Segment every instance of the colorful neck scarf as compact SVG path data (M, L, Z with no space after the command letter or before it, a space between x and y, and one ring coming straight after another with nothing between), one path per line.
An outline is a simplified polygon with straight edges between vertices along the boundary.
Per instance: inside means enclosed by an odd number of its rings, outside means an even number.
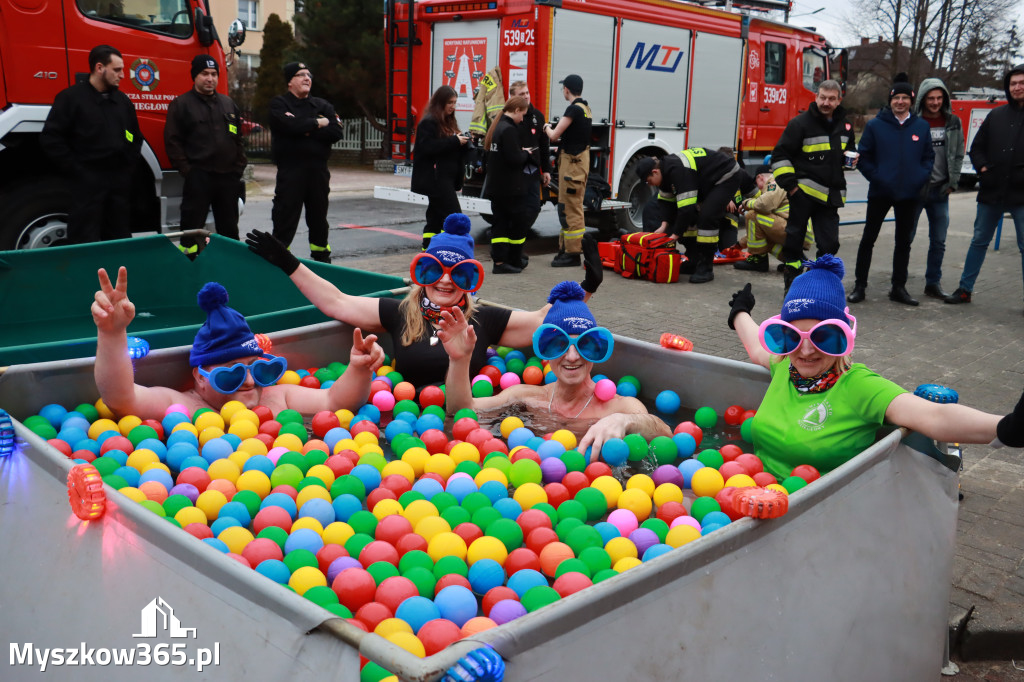
M442 311L453 311L456 307L461 309L465 313L468 308L468 298L464 295L460 301L454 306L449 306L441 307L431 301L425 295L421 300L420 304L421 312L425 320L435 326L440 320Z
M791 381L798 392L803 393L820 393L828 390L835 384L841 374L834 369L830 369L814 376L805 378L790 364L789 373Z

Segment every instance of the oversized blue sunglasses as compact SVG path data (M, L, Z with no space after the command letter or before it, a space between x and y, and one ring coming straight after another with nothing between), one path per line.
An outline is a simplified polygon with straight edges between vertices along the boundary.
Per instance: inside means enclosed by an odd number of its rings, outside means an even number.
M594 327L585 331L574 338L558 326L550 324L542 324L533 334L533 346L535 355L544 360L550 360L560 357L566 353L570 346L575 346L580 356L585 360L592 363L600 363L606 361L612 354L614 347L614 340L611 332L603 327Z
M251 374L254 382L261 387L273 385L281 378L287 369L287 360L283 357L264 354L261 359L255 360L251 365L240 362L227 367L217 367L208 371L201 367L197 368L200 375L206 378L214 389L223 394L231 394L239 390L245 382L247 374Z

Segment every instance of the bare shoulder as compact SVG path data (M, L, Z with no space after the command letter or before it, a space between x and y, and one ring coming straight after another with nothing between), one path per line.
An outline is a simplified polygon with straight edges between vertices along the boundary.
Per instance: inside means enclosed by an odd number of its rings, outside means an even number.
M609 404L610 412L615 412L635 414L647 414L648 410L641 401L634 397L624 396L616 396Z

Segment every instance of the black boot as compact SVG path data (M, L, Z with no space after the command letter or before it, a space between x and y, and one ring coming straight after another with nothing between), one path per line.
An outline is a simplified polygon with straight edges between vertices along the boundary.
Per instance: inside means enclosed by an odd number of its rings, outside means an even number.
M756 255L749 255L745 260L734 263L733 267L738 270L760 272L768 272L769 268L768 258L767 254L758 254Z
M889 300L911 306L918 306L920 302L912 297L903 285L898 286L894 285L889 293Z
M508 248L508 255L506 261L509 264L522 270L528 265L528 258L522 255L522 244L510 244Z
M802 267L795 267L788 264L784 264L783 274L784 282L784 295L787 294L794 279L802 273Z
M552 261L551 266L554 267L579 267L582 263L580 253L572 254L564 252L559 252Z
M714 280L713 261L716 248L715 244L698 244L693 273L689 279L689 283L705 283Z
M329 248L326 250L312 250L311 257L314 261L329 264L331 261L331 254Z
M859 303L864 301L866 296L866 287L855 283L854 287L846 297L847 302L853 304Z

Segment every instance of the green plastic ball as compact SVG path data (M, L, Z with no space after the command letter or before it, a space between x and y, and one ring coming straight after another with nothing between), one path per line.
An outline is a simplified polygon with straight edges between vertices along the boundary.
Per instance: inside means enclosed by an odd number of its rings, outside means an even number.
M474 420L474 421L478 421L478 415L473 409L469 408L462 408L456 412L453 418L455 422L463 418L470 418Z
M506 362L506 370L515 374L521 377L525 366L525 362L517 358L515 358Z
M569 450L558 456L566 467L567 472L583 472L586 467L588 462L583 454L576 450Z
M422 500L426 499L425 495L416 490L409 490L401 495L399 498L399 502L402 506L404 508L408 507L413 501Z
M607 551L601 547L588 546L578 553L578 558L586 564L589 570L591 575L596 577L600 572L611 568L612 565L611 558Z
M807 485L806 480L798 476L793 476L791 475L782 481L781 484L787 491L790 495Z
M411 550L402 555L399 561L399 569L403 574L413 568L418 567L429 570L433 570L434 562L427 552L420 550Z
M477 509L472 516L471 522L479 528L487 528L493 522L503 518L501 512L488 504L488 506Z
M372 535L357 532L347 540L344 546L350 557L358 557L362 550L369 544L375 540ZM295 550L298 551L305 551L303 550Z
M296 549L286 554L283 561L293 574L299 568L306 566L311 567L318 567L318 562L314 553L305 549Z
M303 417L301 413L293 409L284 409L277 413L275 417L277 422L283 425L290 423L294 423L299 425L303 425Z
M497 355L503 359L513 350L511 347L503 346L498 346L496 349Z
M303 472L296 466L292 464L278 464L271 474L270 478L272 487L276 487L280 485L288 485L296 488L304 477Z
M159 435L153 427L146 425L140 424L129 431L128 438L136 448L143 440L150 439L158 439Z
M178 494L174 494L166 498L163 503L162 506L167 516L174 517L182 508L193 506L193 505L190 499L184 495Z
M289 422L282 425L279 435L288 434L293 434L304 444L308 441L308 433L304 425L300 422Z
M453 574L461 575L464 577L468 576L468 565L466 561L456 556L445 556L438 560L433 567L434 578L439 579L446 575Z
M607 568L609 569L604 569L595 573L592 579L593 584L597 584L615 576L618 575L618 572L611 568Z
M330 492L332 499L338 497L343 494L350 494L356 497L361 501L365 501L367 492L364 485L361 480L350 474L346 474L337 478L330 488Z
M690 515L700 523L706 514L713 511L721 511L720 505L713 497L697 497L691 505Z
M433 599L435 595L435 588L437 580L433 572L433 561L430 567L419 566L414 566L402 572L402 575L413 582L421 596L429 599Z
M360 671L359 682L381 682L386 679L395 675L378 664L372 661L368 661Z
M92 422L96 421L99 417L99 413L95 406L89 403L81 403L73 409L83 415L87 421Z
M636 388L638 395L641 391L641 385L639 381L635 376L631 375L625 375L616 383L619 384L626 382L631 384Z
M595 488L587 487L578 491L574 499L585 507L587 512L587 521L593 523L599 520L604 514L608 512L607 499L601 491Z
M453 529L463 523L470 522L472 517L471 513L466 509L456 504L448 507L439 514L450 526Z
M494 392L493 384L490 381L481 379L473 383L471 391L474 398L479 398L493 396Z
M624 436L623 440L627 445L629 449L628 461L639 461L648 455L649 445L642 435L635 433Z
M319 449L313 449L304 455L305 460L310 467L315 465L327 463L326 462L329 456L327 452Z
M308 589L303 595L303 597L321 606L325 607L331 604L339 604L339 599L337 595L331 587L322 585L318 585Z
M267 526L256 535L257 538L268 538L275 542L281 549L283 551L289 535L288 532L281 528L276 526Z
M387 463L386 458L381 454L377 452L368 452L360 456L357 464L368 464L376 468L378 472L382 472Z
M320 478L315 476L307 476L296 486L296 490L300 491L309 486L315 486L327 489L326 483Z
M748 418L741 423L740 432L742 439L748 443L752 443L752 438L753 418Z
M658 465L672 464L678 456L678 448L675 442L670 437L664 436L656 436L650 443L650 448L656 458Z
M128 487L128 481L119 475L113 474L101 477L104 483L117 490ZM164 515L163 508L159 503L153 502L155 504L160 507L161 511L160 515Z
M530 483L541 484L543 477L541 467L535 461L528 459L521 459L512 463L509 474L509 478L512 485L517 488L526 483Z
M384 561L378 561L371 564L366 568L367 572L371 574L378 586L386 579L390 577L394 577L399 575L399 569L391 563Z
M328 604L324 606L325 609L337 617L342 618L350 618L354 616L349 609L340 603L338 604Z
M470 460L465 460L457 465L455 469L455 473L467 473L470 477L475 479L476 475L480 472L482 466Z
M429 405L424 408L422 413L423 415L432 414L443 420L446 418L446 414L444 408L440 406L436 405Z
M245 506L249 513L253 519L259 511L262 500L256 492L249 490L240 490L230 499L241 503Z
M407 399L405 400L401 400L396 403L393 409L393 414L398 415L407 412L411 413L418 417L421 415L420 408L416 402Z
M567 541L570 531L578 527L585 525L584 522L576 518L567 518L558 522L555 526L555 530L561 542L568 544Z
M498 518L491 522L485 529L485 534L501 541L509 552L522 546L524 539L524 534L521 526L513 520L505 518Z
M717 469L721 467L724 462L724 458L718 450L710 449L704 449L696 457L696 459L706 466Z
M311 465L307 462L305 457L300 452L289 451L288 452L282 453L277 462L277 466L279 467L286 464L296 467L304 476Z
M387 374L388 378L392 380L392 387L404 381L404 376L399 372L393 370ZM390 364L391 360L386 354L385 357L385 364Z
M574 554L579 557L582 551L588 548L600 548L604 545L601 533L591 526L583 524L572 529L566 534L565 543L572 549ZM591 575L588 571L587 576Z
M706 430L714 428L718 421L718 416L713 408L708 406L704 406L696 410L694 417L694 422L702 429Z
M585 562L577 558L563 560L556 568L555 575L555 579L566 573L574 572L582 574L589 578L591 577L590 571Z
M557 511L560 520L567 518L576 518L585 522L588 518L587 507L581 502L572 498L572 500L567 500L558 506Z
M156 514L161 517L166 517L166 513L162 506L158 503L156 501L147 499L138 504L144 508ZM121 478L119 477L111 477L114 478Z
M451 493L445 492L434 494L430 501L440 513L452 506L458 506L458 500Z
M529 612L533 612L555 602L559 601L561 598L557 591L552 587L545 585L536 585L525 592L521 600L523 607Z
M103 478L108 476L122 466L117 460L112 457L107 456L103 456L93 460L92 464Z
M501 453L489 453L486 457L483 468L492 468L500 471L508 478L512 467L512 463L507 456Z
M669 529L669 525L661 519L655 518L651 518L644 521L640 525L641 528L645 528L651 530L656 533L659 539L659 542L664 543Z
M374 535L378 522L377 516L370 512L363 509L352 514L349 518L347 522L355 532L357 534L364 534L371 537ZM350 553L350 556L356 557L359 555Z

